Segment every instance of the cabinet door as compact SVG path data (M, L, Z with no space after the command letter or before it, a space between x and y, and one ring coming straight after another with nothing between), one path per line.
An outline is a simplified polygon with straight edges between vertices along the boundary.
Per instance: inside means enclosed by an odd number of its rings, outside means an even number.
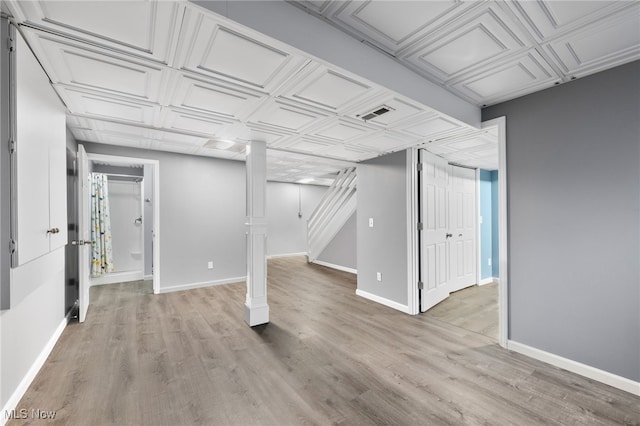
M15 211L18 264L24 264L66 243L66 235L65 144L65 110L50 84L47 77L21 36L17 33L15 82L16 92L15 138L16 142L16 204ZM59 229L58 233L47 232L53 228Z

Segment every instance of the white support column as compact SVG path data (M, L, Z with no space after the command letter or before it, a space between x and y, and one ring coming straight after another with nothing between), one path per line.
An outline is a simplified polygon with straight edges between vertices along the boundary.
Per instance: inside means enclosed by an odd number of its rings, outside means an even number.
M266 217L266 142L252 141L247 147L246 164L247 176L246 183L247 239L247 292L244 313L245 322L251 327L269 322L269 307L267 303L267 280L266 247L267 228Z

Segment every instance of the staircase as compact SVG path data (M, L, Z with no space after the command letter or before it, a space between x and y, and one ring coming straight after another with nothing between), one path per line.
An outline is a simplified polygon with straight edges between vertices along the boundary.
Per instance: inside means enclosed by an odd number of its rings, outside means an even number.
M308 262L315 261L356 210L357 205L356 188L356 167L341 170L323 197L308 221L308 236L307 240L308 250Z

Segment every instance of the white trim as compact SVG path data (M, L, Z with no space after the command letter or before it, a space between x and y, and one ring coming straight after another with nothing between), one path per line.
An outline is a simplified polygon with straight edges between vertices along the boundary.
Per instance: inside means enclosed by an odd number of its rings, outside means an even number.
M500 279L495 277L494 277L491 277L487 278L480 280L478 285L482 286L483 285L494 283L498 283L499 285Z
M367 292L359 289L356 290L356 295L381 304L397 310L409 314L409 307L396 302Z
M527 356L580 375L628 392L635 395L640 396L640 383L591 366L556 355L512 340L508 340L507 347L510 350Z
M407 314L416 315L419 313L418 283L419 277L419 265L420 259L418 255L418 236L417 225L419 221L418 214L418 187L417 182L418 178L417 165L419 161L418 148L412 148L407 151L406 167L407 165L406 182L406 198L407 202L406 206L407 234L407 293L408 297L407 306Z
M9 420L7 417L7 413L16 409L17 405L24 395L49 356L68 323L70 313L62 319L62 321L56 329L53 334L15 390L8 400L0 413L0 425L4 425Z
M507 347L509 325L508 284L508 243L507 186L507 159L506 152L507 148L506 131L506 117L502 116L482 123L482 128L497 126L498 130L499 152L499 167L498 171L499 197L499 263L499 269L500 277L499 284L498 307L499 323L498 338L499 344L503 347Z
M355 274L357 274L357 269L352 268L335 264L323 261L317 260L315 260L310 263L318 264L318 265L350 273Z
M306 256L309 254L306 252L300 252L296 253L291 253L277 254L267 255L266 258L269 259L284 258L291 257L295 257Z
M481 186L480 169L476 167L475 172L476 193L475 196L476 200L475 207L476 229L476 282L480 285L482 285L482 254L481 250L482 238L482 223L480 222L481 214Z
M144 275L143 280L151 280L153 279L153 275Z
M168 293L178 291L215 286L234 283L242 282L246 282L246 276L242 276L240 277L236 277L218 280L185 284L161 288L158 294Z
M125 271L121 272L116 272L105 274L99 277L90 277L90 286L109 284L124 282L143 280L144 276L142 271Z

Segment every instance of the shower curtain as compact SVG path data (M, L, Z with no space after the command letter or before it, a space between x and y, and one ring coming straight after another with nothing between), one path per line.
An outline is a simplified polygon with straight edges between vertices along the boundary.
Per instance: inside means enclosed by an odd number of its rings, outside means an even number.
M92 277L98 277L114 271L112 248L112 241L109 205L107 176L99 173L92 173L91 180L91 230L92 250L91 273Z

